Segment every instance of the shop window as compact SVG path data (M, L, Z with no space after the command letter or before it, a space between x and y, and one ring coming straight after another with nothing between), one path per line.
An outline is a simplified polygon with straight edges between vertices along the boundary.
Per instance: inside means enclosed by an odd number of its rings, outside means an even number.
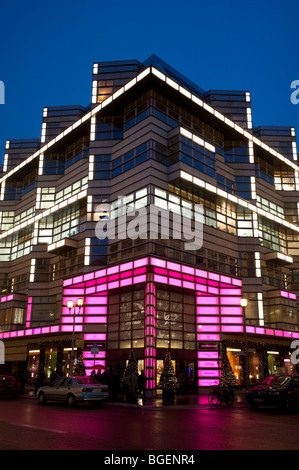
M37 350L29 350L28 355L27 367L28 377L28 382L31 383L35 383L38 374L40 358L40 351L39 349Z

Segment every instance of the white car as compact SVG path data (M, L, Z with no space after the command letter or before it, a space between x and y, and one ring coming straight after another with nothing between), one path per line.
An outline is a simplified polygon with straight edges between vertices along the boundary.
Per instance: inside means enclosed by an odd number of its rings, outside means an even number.
M66 402L69 406L73 406L79 402L99 402L109 399L108 386L100 383L95 379L91 377L79 376L73 377L63 377L59 378L49 385L40 387L37 392L37 396L39 404L45 404L49 401L59 401Z

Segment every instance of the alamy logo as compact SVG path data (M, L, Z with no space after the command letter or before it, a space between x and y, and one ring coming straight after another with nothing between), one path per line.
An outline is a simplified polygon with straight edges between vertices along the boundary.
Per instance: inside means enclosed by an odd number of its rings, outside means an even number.
M5 362L5 347L3 341L0 340L0 364L4 364Z
M293 91L290 98L292 103L292 104L297 105L299 102L299 80L294 80L291 84L291 89L295 89L295 91Z
M95 233L99 240L122 240L129 239L134 240L138 238L151 240L160 239L175 239L183 241L185 250L197 250L201 248L203 243L203 205L195 203L193 211L186 216L181 215L179 207L174 208L167 203L167 210L152 204L145 207L135 207L128 210L121 195L118 199L118 207L117 211L109 204L101 204L97 206L96 213L99 219L96 225Z
M295 365L298 365L299 363L299 340L293 340L291 344L291 349L296 349L292 352L291 357L291 363Z
M0 104L5 104L5 87L4 82L0 80Z

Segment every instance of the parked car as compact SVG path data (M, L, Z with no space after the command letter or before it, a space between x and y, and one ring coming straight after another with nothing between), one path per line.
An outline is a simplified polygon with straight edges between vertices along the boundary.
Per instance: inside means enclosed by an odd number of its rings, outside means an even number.
M40 387L37 391L37 396L39 404L44 404L48 401L59 401L66 402L69 406L73 406L77 403L82 402L100 402L109 398L108 387L107 385L101 384L95 379L91 377L81 377L78 376L74 377L65 377L59 378L49 385Z
M4 375L0 375L0 394L3 395L11 396L13 398L17 398L18 395L20 390L20 384L13 378L15 377Z
M252 407L250 408L255 409L259 406L274 406L286 409L291 409L299 405L299 376L283 375L271 375L264 380L261 384L251 387L247 391L247 403Z

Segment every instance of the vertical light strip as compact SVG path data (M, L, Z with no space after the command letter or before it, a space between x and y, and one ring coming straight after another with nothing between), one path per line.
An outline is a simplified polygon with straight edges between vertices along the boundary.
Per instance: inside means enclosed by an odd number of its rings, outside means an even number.
M90 155L89 158L89 163L88 178L89 180L93 180L94 176L94 155Z
M84 260L84 264L85 266L89 266L90 264L90 254L91 248L90 243L91 245L91 240L90 238L86 238L85 241L85 249Z
M1 187L0 200L4 200L5 193L5 189L6 181L4 180L1 185Z
M40 154L39 158L39 162L38 175L43 175L44 158L44 154Z
M87 213L86 217L87 221L88 222L92 221L92 217L93 209L92 211L93 201L93 197L92 195L88 195L87 198Z
M299 191L299 172L295 171L295 187L296 191Z
M251 199L255 200L256 198L256 180L255 176L251 176L250 178L251 184Z
M149 281L146 285L145 290L145 351L144 355L145 373L148 378L147 385L147 389L154 390L156 386L156 288L155 284L151 281L151 274L149 274Z
M36 259L31 259L30 273L29 282L34 282L35 273L35 269Z
M39 226L39 222L35 222L34 224L33 241L33 245L37 245L38 241L38 236Z
M8 164L8 154L5 154L4 156L3 171L4 172L8 171L7 170Z
M253 223L253 236L256 238L260 237L259 236L258 219L258 215L256 213L252 213Z
M250 107L248 107L247 110L247 127L248 129L252 129L252 112Z
M249 163L254 163L254 146L252 141L250 141L248 142L249 150Z
M260 252L255 252L255 265L256 273L256 277L261 277L261 267Z
M264 326L264 319L263 302L263 294L261 293L257 293L258 305L258 310L259 324L260 326Z
M37 188L36 199L36 208L38 211L41 207L41 188Z
M92 85L92 102L93 104L97 103L97 82L98 84L97 80L93 80Z
M297 147L296 142L292 142L293 159L295 161L299 160L298 159L297 152Z
M95 139L95 135L96 121L96 117L95 115L91 117L90 134L90 140L94 141Z
M32 305L32 297L28 297L27 309L26 322L26 328L29 328L30 326L31 317Z
M44 143L46 140L46 132L47 124L45 121L43 124L42 122L41 137L41 143Z
M7 140L5 145L5 149L9 149L10 147L10 142L11 141Z
M48 115L48 108L45 107L43 110L43 117L47 117Z

